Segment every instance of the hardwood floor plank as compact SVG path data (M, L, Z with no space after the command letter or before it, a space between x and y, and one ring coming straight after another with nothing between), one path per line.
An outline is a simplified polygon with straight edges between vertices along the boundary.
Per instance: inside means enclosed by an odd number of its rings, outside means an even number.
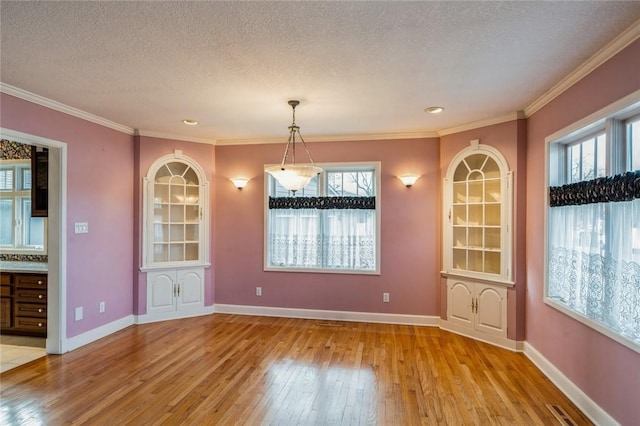
M61 356L48 356L0 375L0 425L40 424L53 425L138 425L142 424L195 425L548 425L558 423L544 404L560 405L580 425L590 425L589 420L522 354L514 353L434 328L426 327L242 316L216 314L208 316L134 326Z

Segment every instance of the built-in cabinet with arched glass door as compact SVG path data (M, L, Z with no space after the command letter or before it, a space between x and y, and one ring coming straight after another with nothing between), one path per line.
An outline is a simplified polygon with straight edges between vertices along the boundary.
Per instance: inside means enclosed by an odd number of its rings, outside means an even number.
M143 255L142 270L147 272L147 319L151 320L192 315L194 310L202 310L204 306L204 268L209 266L208 219L208 184L203 170L196 161L177 151L172 154L159 158L153 163L144 179L144 207Z
M494 336L499 340L506 337L507 305L507 288L512 286L512 240L511 231L512 209L512 174L505 159L499 151L492 147L480 144L476 139L470 146L457 154L450 163L444 180L443 267L443 274L447 279L447 327L468 334L482 333L481 337L486 338L486 334Z

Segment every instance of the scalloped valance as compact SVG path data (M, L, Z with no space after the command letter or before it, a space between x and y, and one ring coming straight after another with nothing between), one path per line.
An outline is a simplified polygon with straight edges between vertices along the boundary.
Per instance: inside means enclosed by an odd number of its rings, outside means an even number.
M597 203L616 202L629 201L640 198L640 170L635 171L613 176L598 178L592 180L563 185L549 188L550 206L556 207Z
M323 210L330 209L360 209L375 210L375 197L269 197L269 209L319 209Z

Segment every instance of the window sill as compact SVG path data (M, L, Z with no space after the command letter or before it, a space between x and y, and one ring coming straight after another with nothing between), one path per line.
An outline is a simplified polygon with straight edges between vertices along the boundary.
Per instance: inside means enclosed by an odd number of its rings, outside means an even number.
M321 273L334 274L357 275L381 275L379 270L365 271L367 270L357 270L335 269L307 268L278 267L266 267L265 265L264 270L266 272L276 272L299 273Z

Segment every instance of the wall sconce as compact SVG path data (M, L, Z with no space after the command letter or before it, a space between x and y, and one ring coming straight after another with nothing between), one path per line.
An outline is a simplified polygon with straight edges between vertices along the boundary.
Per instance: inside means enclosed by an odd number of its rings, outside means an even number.
M229 179L231 180L238 190L240 190L246 186L249 180L250 179L244 178L233 178Z
M398 177L406 187L410 187L421 177L418 175L403 175L405 176L400 176Z

